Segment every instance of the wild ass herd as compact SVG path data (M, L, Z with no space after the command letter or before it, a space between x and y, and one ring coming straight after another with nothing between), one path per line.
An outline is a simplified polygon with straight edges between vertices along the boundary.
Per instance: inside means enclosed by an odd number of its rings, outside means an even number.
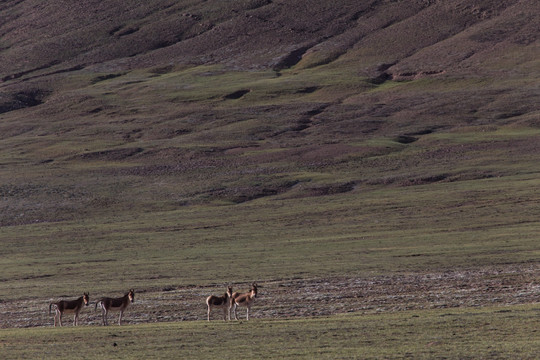
M234 318L238 320L236 309L239 305L247 307L246 320L249 320L249 315L251 307L257 295L257 285L253 283L250 291L245 293L233 292L232 287L228 287L226 293L222 296L216 296L212 295L206 298L206 302L208 310L207 315L208 322L210 319L210 314L212 309L219 308L223 310L223 320L231 320L231 314L234 313ZM55 302L49 304L49 316L53 307L55 308L54 322L54 326L62 326L62 315L65 313L74 314L74 326L78 325L78 320L79 314L83 307L89 305L89 293L85 292L82 296L74 300L62 300ZM130 289L123 297L116 298L102 297L95 305L95 310L100 307L102 311L102 319L103 325L108 325L107 314L111 311L118 311L119 315L118 324L121 325L122 317L129 304L134 302L135 294L134 290Z
M75 300L66 301L66 300L55 302L49 304L49 316L51 313L51 308L55 306L54 326L57 327L57 319L60 326L62 326L62 315L65 313L74 313L74 321L73 325L76 326L78 322L78 316L84 305L89 306L89 293L85 292L82 296ZM95 305L95 309L96 311L99 304L102 310L102 315L103 325L108 325L107 317L108 311L119 311L120 313L118 323L120 326L123 314L123 313L130 303L134 302L135 293L133 289L130 289L123 297L117 298L102 297Z
M221 308L223 312L223 319L227 321L227 313L228 315L228 320L231 320L231 313L234 313L235 320L238 320L236 309L239 306L244 306L247 308L246 313L246 320L249 320L249 315L251 307L257 295L257 285L253 283L249 292L244 293L232 292L232 287L228 287L227 292L222 296L217 296L211 295L206 299L207 309L207 318L210 322L210 313L213 308Z

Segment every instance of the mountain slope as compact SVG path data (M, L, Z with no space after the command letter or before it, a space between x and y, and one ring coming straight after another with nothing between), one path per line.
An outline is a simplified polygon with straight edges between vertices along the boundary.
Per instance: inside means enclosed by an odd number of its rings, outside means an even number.
M407 60L398 67L408 71L418 70L418 66L433 66L424 70L431 71L477 64L495 54L532 44L537 40L538 4L533 1L425 1L338 1L331 4L324 1L283 2L262 0L240 1L229 3L198 1L170 1L163 0L145 4L134 1L115 1L104 4L98 1L89 1L82 4L60 1L43 2L35 1L13 1L5 3L2 10L2 79L77 67L91 67L100 64L120 69L192 63L222 63L242 69L286 66L299 61L304 52L308 53L302 61L306 66L331 61L345 53L362 68L370 69L380 63L393 64ZM532 55L518 62L534 60Z
M270 195L303 196L349 191L361 186L492 177L506 173L496 156L487 167L479 167L480 158L494 151L515 153L526 171L538 150L538 26L540 13L536 1L341 1L330 3L323 1L262 1L216 2L198 1L110 2L90 1L82 3L59 1L29 1L4 2L1 9L0 131L4 188L4 209L19 209L3 212L2 224L69 218L82 209L101 211L102 203L134 202L138 204L169 203L174 192L173 205L223 200L235 203ZM457 132L488 131L491 135L456 150ZM19 189L20 176L34 188L54 188L40 193L41 209L27 209L26 201L36 196L34 190ZM493 145L492 139L514 127L528 129L529 137L507 136ZM151 177L176 182L155 191ZM77 187L59 180L66 171L79 180ZM119 194L99 190L120 182ZM123 197L134 186L140 189L137 196ZM12 168L30 169L19 174Z

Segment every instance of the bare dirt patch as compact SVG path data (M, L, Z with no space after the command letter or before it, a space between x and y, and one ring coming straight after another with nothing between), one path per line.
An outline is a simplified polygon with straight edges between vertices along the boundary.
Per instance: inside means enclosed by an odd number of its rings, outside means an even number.
M444 308L515 305L540 302L540 266L534 263L432 273L418 273L387 275L367 277L333 277L309 279L281 279L259 282L259 295L252 309L252 318L282 318L324 316L350 312L369 313ZM135 303L126 312L124 318L126 324L153 322L206 320L205 298L211 294L221 294L228 284L210 286L169 286L158 289L138 289ZM57 299L30 299L19 301L0 301L0 310L3 314L1 328L52 326L53 315L48 316L48 304ZM101 295L91 293L91 305L82 311L79 322L84 325L100 325L100 311L94 312L95 299ZM250 284L233 284L234 290L247 291ZM64 322L71 325L72 317L66 315ZM238 314L240 319L246 314L242 308Z

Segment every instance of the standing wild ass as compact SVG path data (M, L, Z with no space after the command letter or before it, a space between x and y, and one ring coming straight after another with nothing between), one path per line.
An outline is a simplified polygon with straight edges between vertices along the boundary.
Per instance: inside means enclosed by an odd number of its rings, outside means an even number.
M54 326L57 327L57 319L60 326L62 326L62 317L63 313L74 313L74 321L73 325L76 326L78 323L78 319L80 311L82 310L83 304L88 306L89 300L89 293L85 292L82 296L75 300L63 300L56 302L50 303L49 308L49 315L51 314L51 310L52 306L55 306Z
M249 320L249 316L251 307L257 295L257 284L253 283L249 292L245 293L238 293L236 292L232 294L231 306L229 312L234 312L234 317L238 321L236 308L239 306L243 306L247 307L246 320Z
M210 314L212 308L221 308L223 311L223 319L227 321L227 313L229 313L228 319L230 320L230 315L229 309L231 305L232 287L228 287L226 293L222 296L218 296L210 295L206 300L207 308L208 306L207 313L207 318L210 322Z
M118 323L120 326L123 314L123 313L128 306L130 302L133 303L135 294L134 290L130 289L123 297L117 298L111 298L105 297L100 300L96 303L95 309L97 309L98 305L101 305L102 311L103 325L108 325L107 316L109 311L119 311L120 313Z

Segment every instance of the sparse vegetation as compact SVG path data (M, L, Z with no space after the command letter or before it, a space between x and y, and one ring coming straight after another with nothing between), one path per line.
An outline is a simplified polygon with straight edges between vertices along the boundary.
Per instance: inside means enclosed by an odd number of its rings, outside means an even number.
M538 78L538 6L534 0L499 3L485 1L473 6L466 0L390 2L264 1L221 2L217 1L86 2L68 7L57 1L28 0L0 5L0 64L0 313L0 352L7 357L74 357L79 348L98 357L141 355L214 357L242 353L247 357L308 358L535 358L538 338L533 325L538 312L540 201ZM43 305L60 297L75 297L88 290L92 298L122 295L129 287L137 290L136 304L125 313L126 327L97 328L97 313L84 309L80 328L41 329L52 324ZM206 318L204 298L230 284L239 289L254 281L261 285L252 323L193 322ZM80 340L73 348L68 333Z

